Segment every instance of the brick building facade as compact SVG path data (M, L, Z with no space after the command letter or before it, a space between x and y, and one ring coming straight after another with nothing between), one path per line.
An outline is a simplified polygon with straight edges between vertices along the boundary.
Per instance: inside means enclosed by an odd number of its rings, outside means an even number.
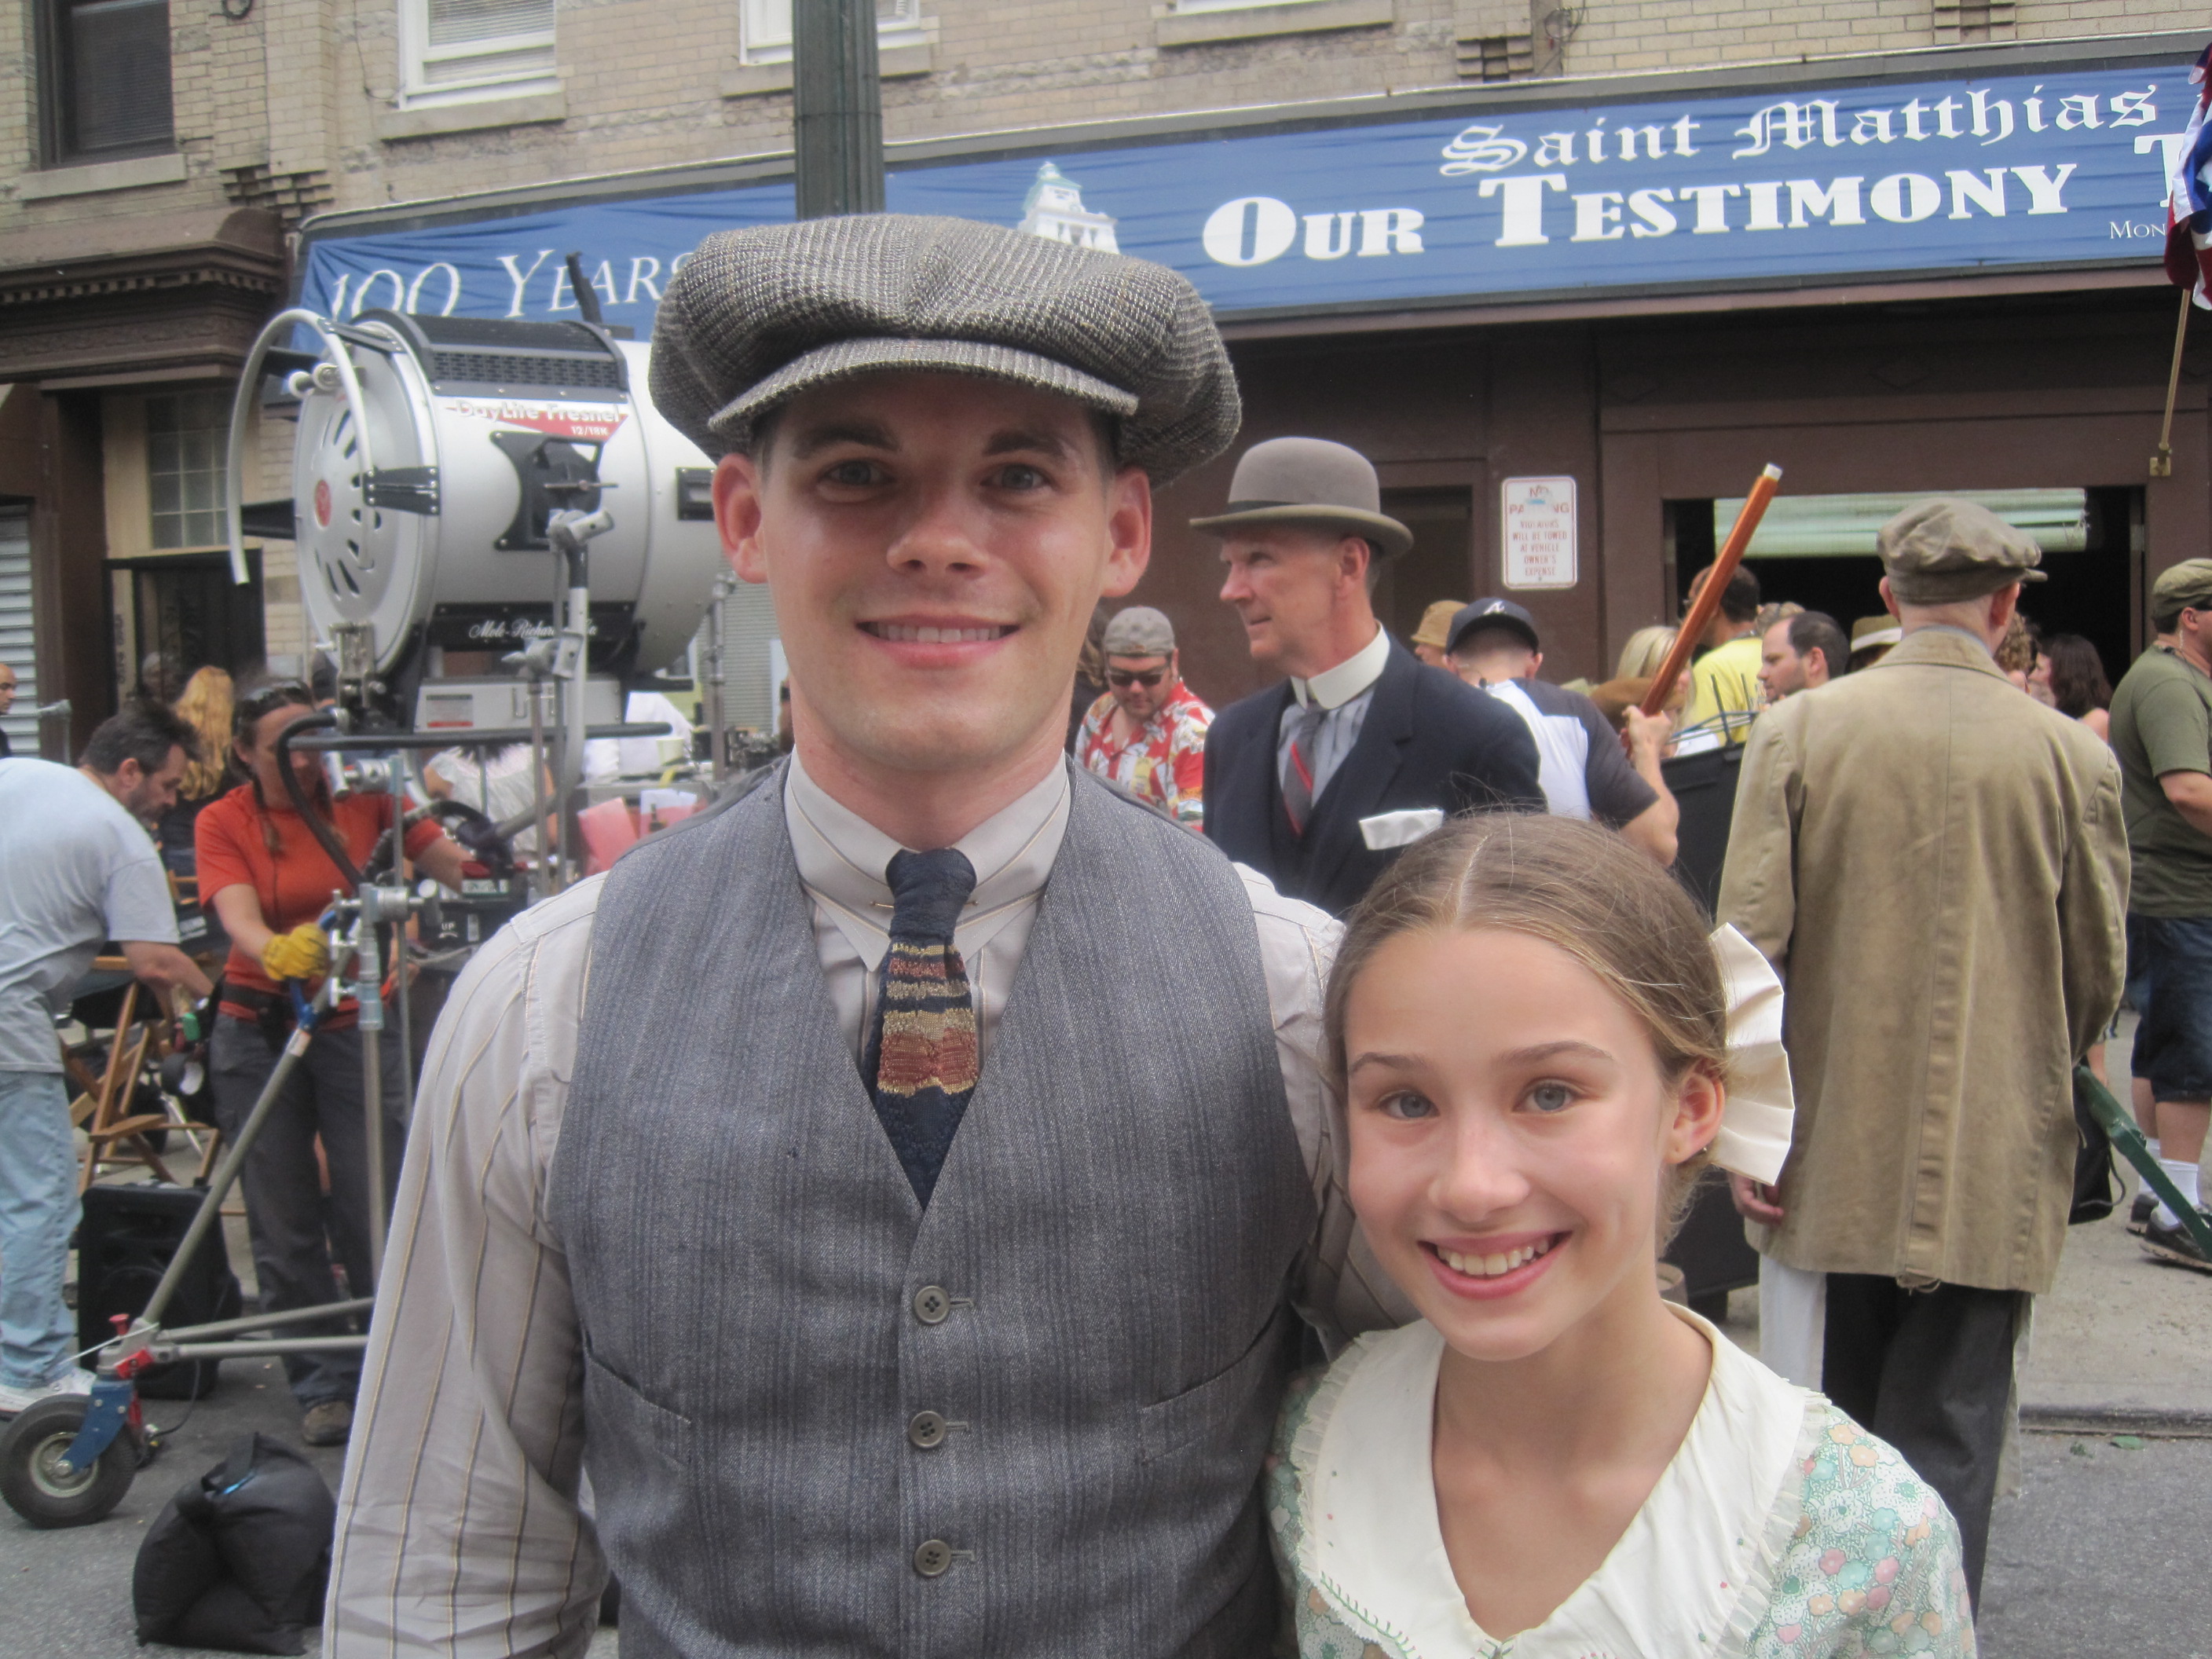
M27 66L0 102L0 656L23 655L21 582L36 641L15 730L17 747L70 748L137 678L144 656L298 659L306 645L289 546L260 544L252 599L229 592L218 567L221 428L232 383L258 325L295 289L300 227L312 217L452 200L557 202L571 180L600 192L676 188L686 167L777 167L790 142L788 0L131 0L88 11L70 0L28 0L0 12L0 58ZM1795 423L1807 475L1837 490L1926 487L1927 466L1833 461L1835 432L1937 418L1931 364L1955 419L2062 420L2069 410L2119 423L2089 442L2131 454L2145 398L2161 392L2169 306L2135 249L2132 267L2089 277L1901 286L1786 296L1753 295L1758 321L1728 323L1739 302L1688 294L1509 305L1233 321L1255 435L1322 428L1373 447L1407 513L1440 514L1448 556L1421 579L1447 592L1486 586L1502 568L1487 531L1498 478L1536 471L1582 478L1594 583L1544 601L1563 670L1594 672L1629 628L1671 608L1680 503L1725 496L1755 443ZM2039 64L2162 29L2202 27L2201 14L2165 0L1788 0L1725 8L1680 0L1597 0L1575 8L1506 0L880 0L884 126L895 155L1025 150L1042 128L1067 137L1179 116L1187 132L1294 105L1302 120L1371 119L1390 105L1466 115L1610 98L1633 86L1788 84L1799 73L1882 75L1887 62ZM2174 477L2102 511L2131 514L2135 581L2149 522L2154 563L2188 556L2207 516L2203 383L2191 365ZM1207 691L1226 696L1250 683L1201 561L1185 560L1148 581L1146 595L1186 616ZM247 495L283 493L291 428L266 420ZM1755 337L1754 356L1799 356L1787 394L1746 362L1712 370ZM2022 317L2051 347L2047 374L2019 368ZM1162 514L1198 510L1226 476L1191 480ZM75 714L33 732L21 711L65 696ZM1984 441L1960 427L1937 447L1971 455ZM1404 577L1396 610L1433 596ZM2187 55L2164 45L2174 93Z

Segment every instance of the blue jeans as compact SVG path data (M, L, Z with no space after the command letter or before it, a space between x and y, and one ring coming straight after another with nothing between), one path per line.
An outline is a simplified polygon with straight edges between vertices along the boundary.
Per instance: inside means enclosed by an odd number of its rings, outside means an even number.
M64 1285L70 1237L78 1221L77 1164L63 1079L59 1073L0 1070L0 1383L17 1389L37 1389L70 1370L76 1347L75 1322L64 1299Z
M2138 1060L2131 1070L2150 1080L2155 1101L2190 1102L2212 1099L2212 917L2140 919L2148 982L2148 1006L2136 1039Z

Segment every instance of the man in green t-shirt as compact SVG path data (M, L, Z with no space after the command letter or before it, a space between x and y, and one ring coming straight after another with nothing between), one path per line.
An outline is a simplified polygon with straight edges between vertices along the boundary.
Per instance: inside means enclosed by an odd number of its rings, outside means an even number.
M2149 982L2148 1003L2136 1037L2138 1054L2148 1057L2135 1069L2150 1080L2160 1163L2185 1197L2199 1206L2199 1166L2212 1108L2212 559L2195 559L2163 572L2154 586L2151 612L2162 641L2136 660L2114 691L2109 737L2122 765L2124 808L2132 860L2130 911ZM2148 1218L2143 1247L2154 1255L2203 1271L2212 1265L2173 1213L2161 1202Z

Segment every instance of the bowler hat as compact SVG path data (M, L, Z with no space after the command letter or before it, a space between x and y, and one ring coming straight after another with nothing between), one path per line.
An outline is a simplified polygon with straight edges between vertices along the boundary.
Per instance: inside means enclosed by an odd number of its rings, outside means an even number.
M1413 535L1406 526L1380 512L1380 484L1371 462L1354 449L1326 440L1286 436L1257 444L1241 456L1233 476L1225 513L1190 520L1192 527L1219 537L1238 529L1279 526L1313 526L1366 538L1382 557L1396 556L1411 548Z
M1161 264L968 220L878 213L721 231L705 238L670 284L656 315L651 393L662 416L711 456L751 450L759 421L804 391L843 378L899 370L985 377L1062 395L1117 418L1116 456L1162 483L1220 453L1233 439L1242 417L1233 371L1207 307L1187 278Z

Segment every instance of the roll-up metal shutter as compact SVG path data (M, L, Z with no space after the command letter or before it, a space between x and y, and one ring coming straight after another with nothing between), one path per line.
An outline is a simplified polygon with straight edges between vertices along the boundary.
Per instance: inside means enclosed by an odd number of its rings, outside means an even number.
M0 728L7 731L14 755L36 757L39 753L38 723L30 712L40 701L36 680L31 586L30 508L26 505L0 504L0 660L13 667L18 678L18 691L12 713L0 721Z

